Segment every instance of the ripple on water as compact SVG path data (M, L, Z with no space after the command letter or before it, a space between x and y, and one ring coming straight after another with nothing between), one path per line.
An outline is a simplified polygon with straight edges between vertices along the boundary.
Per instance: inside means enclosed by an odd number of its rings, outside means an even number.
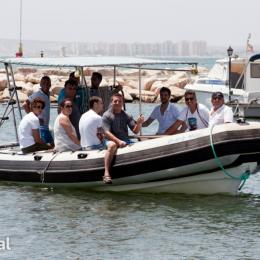
M41 259L47 258L54 259L140 259L149 257L167 259L257 259L260 254L260 240L259 236L260 228L260 209L259 204L260 198L258 194L243 193L238 196L229 196L217 195L213 196L161 195L155 194L99 193L70 190L44 190L27 187L0 185L0 192L1 199L0 206L0 227L2 236L10 236L12 251L3 253L6 256L19 258L23 257Z

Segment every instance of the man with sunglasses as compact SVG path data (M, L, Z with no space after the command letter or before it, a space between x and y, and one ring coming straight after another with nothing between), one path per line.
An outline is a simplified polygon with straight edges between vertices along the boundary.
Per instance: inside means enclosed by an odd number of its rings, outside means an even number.
M212 107L210 112L209 121L209 127L211 127L214 125L220 124L233 122L233 113L232 109L224 104L224 96L222 92L214 92L212 95L211 101L212 103Z
M185 131L191 131L208 127L209 117L209 111L207 107L202 104L198 103L196 97L196 93L192 90L187 90L184 95L186 106L181 112L179 117L178 118L178 119L173 125L169 127L165 133L166 134L174 134L179 133Z

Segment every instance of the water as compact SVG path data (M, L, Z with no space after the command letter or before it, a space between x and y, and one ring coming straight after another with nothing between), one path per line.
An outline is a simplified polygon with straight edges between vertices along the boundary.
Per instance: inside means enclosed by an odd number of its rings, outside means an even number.
M174 194L103 193L73 190L44 189L15 185L0 184L0 241L5 240L9 236L11 250L0 250L0 259L148 259L230 259L260 259L260 173L251 176L241 192L238 196L230 196L222 195L206 196ZM14 140L14 134L10 131L11 121L4 128L0 128L1 143ZM127 104L127 110L136 116L140 113L134 104ZM142 112L147 117L154 106L153 104L146 104ZM157 125L153 124L150 128L145 129L144 133L155 132ZM51 117L51 125L56 115L56 110L52 110Z

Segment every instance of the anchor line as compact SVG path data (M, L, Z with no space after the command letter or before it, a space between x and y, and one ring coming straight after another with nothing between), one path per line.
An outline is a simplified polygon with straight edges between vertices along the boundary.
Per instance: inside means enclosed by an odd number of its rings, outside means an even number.
M217 155L215 149L213 139L213 129L215 125L211 125L213 126L210 129L210 143L211 147L214 157L214 159L216 163L219 167L220 168L222 173L228 177L232 179L238 180L242 181L238 189L239 190L241 190L247 180L250 176L251 172L250 173L250 169L248 169L239 176L241 177L238 177L234 176L227 171L224 167L221 161Z

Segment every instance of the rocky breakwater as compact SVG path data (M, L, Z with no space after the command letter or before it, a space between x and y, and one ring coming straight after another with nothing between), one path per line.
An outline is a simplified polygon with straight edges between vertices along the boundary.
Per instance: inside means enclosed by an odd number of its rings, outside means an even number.
M139 88L138 71L132 70L121 69L116 71L116 84L119 84L123 86L124 95L126 102L131 102L142 99L142 102L151 103L159 102L159 92L162 87L167 87L171 90L172 96L172 100L175 102L182 98L184 94L184 88L186 84L194 81L197 76L188 72L159 70L160 71L150 70L142 70L141 84L142 88L140 93ZM18 91L18 97L21 102L25 101L31 94L39 90L40 85L39 85L41 77L47 75L51 78L52 86L50 92L51 102L56 102L58 95L69 75L71 71L66 69L36 69L27 67L25 68L17 68L14 75L16 86L23 88ZM113 77L114 73L113 69L109 69L97 68L93 70L89 68L84 68L84 75L88 86L90 86L90 78L93 71L98 71L104 76L100 87L105 86L110 86L114 85ZM10 96L7 86L7 78L4 70L0 70L0 102L4 102L8 100ZM199 67L199 73L207 71L206 68Z

